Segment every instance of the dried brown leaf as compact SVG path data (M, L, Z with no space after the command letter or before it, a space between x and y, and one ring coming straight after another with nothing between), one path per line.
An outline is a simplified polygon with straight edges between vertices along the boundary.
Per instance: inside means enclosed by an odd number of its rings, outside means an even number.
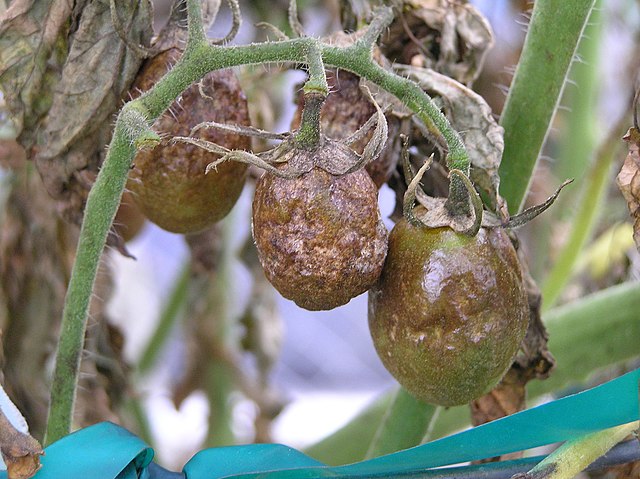
M403 0L401 14L396 18L383 38L381 48L386 56L400 63L429 68L455 79L464 84L468 85L477 77L483 64L486 53L493 43L493 34L489 23L475 7L465 2L453 2L449 0Z
M27 148L31 146L35 139L34 127L46 113L50 105L53 92L51 88L57 81L56 71L61 67L66 56L65 45L73 3L63 0L44 2L32 0L14 0L0 19L0 86L22 144Z
M91 180L84 184L79 172L86 170L96 172L111 133L112 116L119 108L138 70L142 60L135 52L129 49L118 35L112 23L109 2L105 0L91 0L79 13L77 28L66 38L69 44L68 55L51 100L51 107L40 128L35 155L36 164L48 191L55 198L62 201L63 215L77 223ZM151 9L148 1L127 0L118 3L118 17L122 20L124 30L130 33L128 42L140 45L148 45L151 34Z
M640 131L631 127L623 139L629 143L629 152L617 177L618 185L624 197L627 202L630 213L634 221L634 241L640 251Z
M504 148L504 131L494 118L491 109L484 99L479 95L455 80L429 69L400 65L395 65L395 70L401 75L406 76L415 81L426 91L434 97L440 98L444 105L444 112L454 129L460 132L472 165L471 178L478 189L482 191L490 201L490 208L495 209L499 203L498 199L499 177L498 172Z
M40 468L40 456L44 454L43 450L39 442L29 435L21 432L14 427L0 409L0 450L3 459L7 467L7 473L8 479L27 479L33 476Z

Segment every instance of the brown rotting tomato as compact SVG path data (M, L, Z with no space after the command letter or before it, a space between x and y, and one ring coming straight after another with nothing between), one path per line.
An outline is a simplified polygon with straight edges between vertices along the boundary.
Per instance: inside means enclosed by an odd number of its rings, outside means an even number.
M206 229L227 215L236 202L244 185L247 165L236 162L225 162L212 171L205 175L206 166L216 160L219 156L191 144L172 142L171 137L189 135L192 128L202 122L211 121L249 125L248 103L232 70L217 70L206 75L200 85L192 84L171 107L167 112L154 123L153 127L164 139L154 148L137 152L128 185L141 209L150 220L166 230L178 233L191 233ZM180 51L174 48L160 53L145 64L134 84L134 96L154 85L168 69L168 65L178 58ZM230 149L250 149L250 141L247 137L214 129L200 129L197 137L225 146Z
M387 231L381 219L377 201L377 188L363 168L341 176L332 175L317 166L296 178L281 178L267 171L257 183L253 204L253 233L261 263L268 279L282 295L307 310L328 310L347 303L350 299L368 290L380 275L387 249Z

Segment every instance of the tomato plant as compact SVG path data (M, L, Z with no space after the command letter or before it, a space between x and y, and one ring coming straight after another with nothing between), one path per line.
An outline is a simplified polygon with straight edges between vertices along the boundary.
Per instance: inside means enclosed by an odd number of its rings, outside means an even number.
M592 113L580 107L588 98L569 99L580 115L558 114L571 128L563 140L549 133L576 49L598 58L583 29L601 13L594 0L536 1L522 51L513 52L518 65L504 105L492 98L486 85L496 80L482 69L494 39L490 23L471 3L440 0L340 1L331 18L341 26L323 38L306 35L294 0L280 17L259 1L250 8L270 18L266 36L246 45L233 44L241 24L240 3L229 0L230 31L223 39L207 39L206 32L217 16L219 2L175 1L163 28L154 35L150 1L86 2L85 8L35 6L13 0L0 22L0 80L8 128L6 169L17 179L6 202L8 233L3 243L3 289L7 313L8 382L29 406L28 418L48 444L69 434L74 423L86 425L94 414L101 419L118 417L145 430L122 353L122 339L96 298L110 295L110 280L100 270L105 245L127 253L116 218L127 221L120 203L126 188L151 222L183 235L191 256L141 362L132 368L144 377L181 313L189 319L189 357L171 391L177 404L195 390L206 390L214 412L209 425L209 445L233 441L228 399L239 390L257 407L256 440L270 438L267 425L281 409L269 388L269 373L276 355L270 286L307 310L330 310L368 291L370 331L381 360L401 386L309 452L323 461L348 463L417 445L426 435L441 436L469 422L478 425L525 409L527 390L533 398L590 380L592 375L638 359L637 292L631 237L638 237L638 126L628 107L597 145L583 119ZM572 442L548 461L560 464L577 451L586 458L557 477L571 477L619 440L620 430ZM609 193L607 173L618 154L615 142L630 125L629 155L618 181L636 224L631 225L620 197L606 202L608 218L597 218L597 207ZM288 132L273 133L275 118L282 115L280 71L301 69L307 77L293 96L298 107ZM231 313L230 258L240 249L253 285L242 314ZM252 237L244 246L231 242L229 214L249 179ZM378 206L379 189L391 190L395 200L392 233L388 237ZM595 272L606 246L615 241L625 245L626 254ZM559 197L552 191L568 177L576 177L577 193L565 192L545 215L529 223ZM538 161L545 141L562 153L557 166L550 169ZM29 375L41 377L37 387L21 384L17 358L31 358ZM239 359L248 350L256 363L256 378L245 372ZM28 195L15 184L47 193L54 201ZM80 387L83 370L103 379ZM594 69L576 72L588 90ZM49 360L54 364L50 386L43 375ZM16 346L27 337L32 349L28 355ZM41 320L61 317L59 328ZM625 223L622 235L609 218ZM592 230L602 239L590 243ZM44 225L38 232L24 225Z

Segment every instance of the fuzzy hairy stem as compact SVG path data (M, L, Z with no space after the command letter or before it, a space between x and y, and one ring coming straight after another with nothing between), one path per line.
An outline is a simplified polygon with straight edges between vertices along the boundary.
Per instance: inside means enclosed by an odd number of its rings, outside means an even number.
M201 0L186 0L187 15L188 23L188 38L186 50L188 52L190 48L206 43L207 40L203 23L201 4Z
M76 257L73 267L64 305L60 337L57 349L45 443L49 444L70 433L81 354L83 349L89 304L100 258L126 183L131 160L136 150L131 138L132 131L127 131L126 116L130 109L125 109L121 115L125 117L125 121L118 120L108 154L110 160L105 162L88 196L84 219L80 234Z
M299 147L309 149L315 148L319 145L321 137L321 124L320 120L322 107L329 92L325 69L320 49L317 43L309 44L309 50L307 55L309 78L305 83L303 88L304 96L304 104L300 126L295 138L296 143ZM295 1L290 4L295 6Z
M532 17L519 64L512 82L500 122L505 129L505 147L500 168L500 193L508 203L510 213L514 214L521 210L539 154L546 138L552 118L558 104L570 65L595 0L575 0L559 2L552 0L540 0L535 3Z
M385 70L372 60L371 52L373 43L394 17L390 8L379 9L364 39L349 47L341 48L326 45L313 38L301 38L277 42L268 42L243 46L227 46L211 45L207 42L202 25L199 0L187 0L190 37L184 54L174 67L150 90L124 107L117 120L113 138L103 165L88 198L74 266L66 297L53 381L46 442L52 442L68 434L71 428L74 401L89 304L100 258L127 179L128 172L136 152L136 147L152 144L159 140L149 127L188 86L213 70L249 64L287 62L309 65L309 53L317 48L323 61L326 65L350 71L370 81L398 97L424 123L442 150L448 152L447 161L448 167L469 174L469 159L461 139L426 93L415 83Z

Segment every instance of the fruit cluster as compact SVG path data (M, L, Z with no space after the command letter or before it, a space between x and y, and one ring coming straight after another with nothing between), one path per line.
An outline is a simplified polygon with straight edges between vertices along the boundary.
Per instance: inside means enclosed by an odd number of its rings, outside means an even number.
M248 104L232 71L210 72L199 85L192 85L154 126L164 139L158 146L138 152L128 185L140 207L150 220L170 231L182 233L198 232L213 225L227 214L241 194L248 162L267 169L256 183L253 202L252 231L261 264L269 281L283 296L310 310L328 310L347 303L352 298L369 290L369 325L374 344L383 363L405 389L424 401L447 406L470 402L496 385L512 363L527 329L529 310L520 264L512 241L500 224L462 230L452 221L433 228L429 221L414 220L434 213L422 206L413 207L413 194L408 217L400 218L388 236L378 208L378 189L394 174L398 184L398 158L399 118L383 112L358 77L347 72L330 71L331 93L325 97L301 95L291 134L281 137L282 143L265 154L250 153ZM172 48L147 61L134 88L143 92L155 83L180 53ZM190 141L175 141L175 137L188 137L200 123L213 121L219 128L200 128ZM319 133L315 139L299 140L304 125ZM219 124L233 124L234 128L220 128Z

